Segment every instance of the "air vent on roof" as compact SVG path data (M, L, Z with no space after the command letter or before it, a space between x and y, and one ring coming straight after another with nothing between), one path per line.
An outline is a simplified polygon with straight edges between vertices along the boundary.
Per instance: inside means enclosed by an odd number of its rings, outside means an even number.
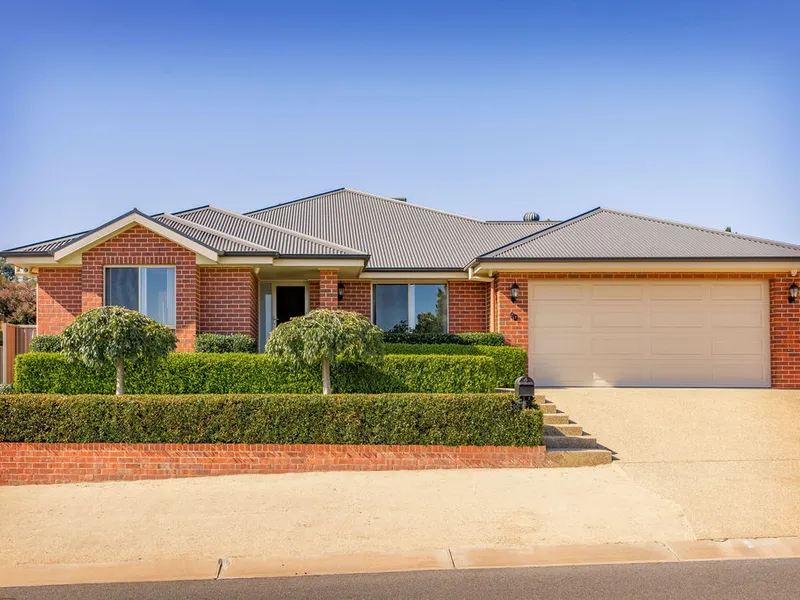
M407 202L407 198L405 197L393 197L395 200L403 202Z
M534 212L528 212L524 214L523 220L526 221L539 221L540 217L538 213Z

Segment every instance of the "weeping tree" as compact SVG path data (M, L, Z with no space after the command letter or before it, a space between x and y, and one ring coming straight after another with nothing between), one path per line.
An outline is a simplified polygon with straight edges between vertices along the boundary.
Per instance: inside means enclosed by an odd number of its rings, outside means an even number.
M271 333L266 346L267 353L303 366L321 365L323 394L331 394L331 382L330 369L333 362L347 360L370 362L377 362L383 357L383 342L381 330L359 313L326 309L318 309L281 324Z
M176 336L170 328L155 321L138 312L115 306L92 309L82 314L64 329L62 336L62 350L71 360L79 360L89 367L98 369L112 367L116 370L116 395L124 394L125 366L141 364L154 366L170 352L175 350L177 342Z

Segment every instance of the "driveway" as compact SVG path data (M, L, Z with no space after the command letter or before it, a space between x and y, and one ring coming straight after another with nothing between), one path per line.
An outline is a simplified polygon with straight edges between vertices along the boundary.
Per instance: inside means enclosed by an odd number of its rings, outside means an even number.
M576 389L546 389L543 393L615 454L616 464L637 483L681 506L698 538L759 537L800 536L800 390L648 389L580 388Z

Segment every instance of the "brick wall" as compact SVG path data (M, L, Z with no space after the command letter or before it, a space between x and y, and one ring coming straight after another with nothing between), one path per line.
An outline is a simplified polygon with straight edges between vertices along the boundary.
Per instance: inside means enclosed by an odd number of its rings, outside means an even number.
M791 389L800 388L800 300L793 303L788 302L789 288L797 279L783 276L771 279L769 288L770 292L770 324L771 366L772 386L776 388Z
M448 284L448 304L449 332L453 333L476 332L483 332L488 331L489 323L489 296L490 284L485 282L452 280Z
M258 282L250 267L229 268L225 267L197 267L199 316L198 321L198 331L202 333L217 333L226 334L237 333L258 337Z
M320 280L309 280L309 310L314 310L320 308Z
M104 242L84 252L82 256L81 299L81 307L83 312L103 305L104 265L128 265L132 266L167 265L176 267L176 334L178 338L178 351L192 351L197 327L197 314L198 310L196 260L194 253L162 237L139 225L135 225Z
M800 388L800 302L788 303L788 289L794 279L786 276L786 273L620 273L499 273L495 279L494 318L496 330L504 334L508 343L528 349L528 281L539 279L717 279L725 280L746 279L769 279L770 301L770 335L772 386L778 388ZM510 300L510 287L515 280L520 285L518 301L515 305ZM511 312L517 315L518 321L511 318Z
M58 334L77 316L81 313L82 300L81 295L81 268L48 268L43 267L39 269L37 277L37 335L49 335Z
M9 443L0 443L0 485L46 484L119 480L134 480L241 474L262 474L315 471L353 471L410 470L475 468L531 468L544 466L545 447L484 447L345 445L149 444L77 444Z
M334 309L338 308L338 272L335 270L320 270L319 291L319 297L320 307Z
M370 319L372 310L371 305L371 282L367 281L353 280L343 280L344 287L343 298L339 305L342 310L354 311L359 313Z

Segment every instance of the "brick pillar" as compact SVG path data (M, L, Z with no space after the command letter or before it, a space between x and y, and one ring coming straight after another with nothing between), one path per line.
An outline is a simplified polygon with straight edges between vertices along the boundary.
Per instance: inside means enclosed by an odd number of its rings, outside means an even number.
M792 277L782 277L769 280L770 305L771 378L772 387L783 389L795 389L800 388L800 301L792 303L788 302L789 288L796 280L800 283L800 279Z
M495 284L496 330L504 334L507 344L528 349L528 276L521 273L501 273L497 275ZM515 281L519 287L518 298L516 303L511 302L511 287Z
M319 270L320 275L319 286L319 308L338 309L338 274L337 270L323 270Z

